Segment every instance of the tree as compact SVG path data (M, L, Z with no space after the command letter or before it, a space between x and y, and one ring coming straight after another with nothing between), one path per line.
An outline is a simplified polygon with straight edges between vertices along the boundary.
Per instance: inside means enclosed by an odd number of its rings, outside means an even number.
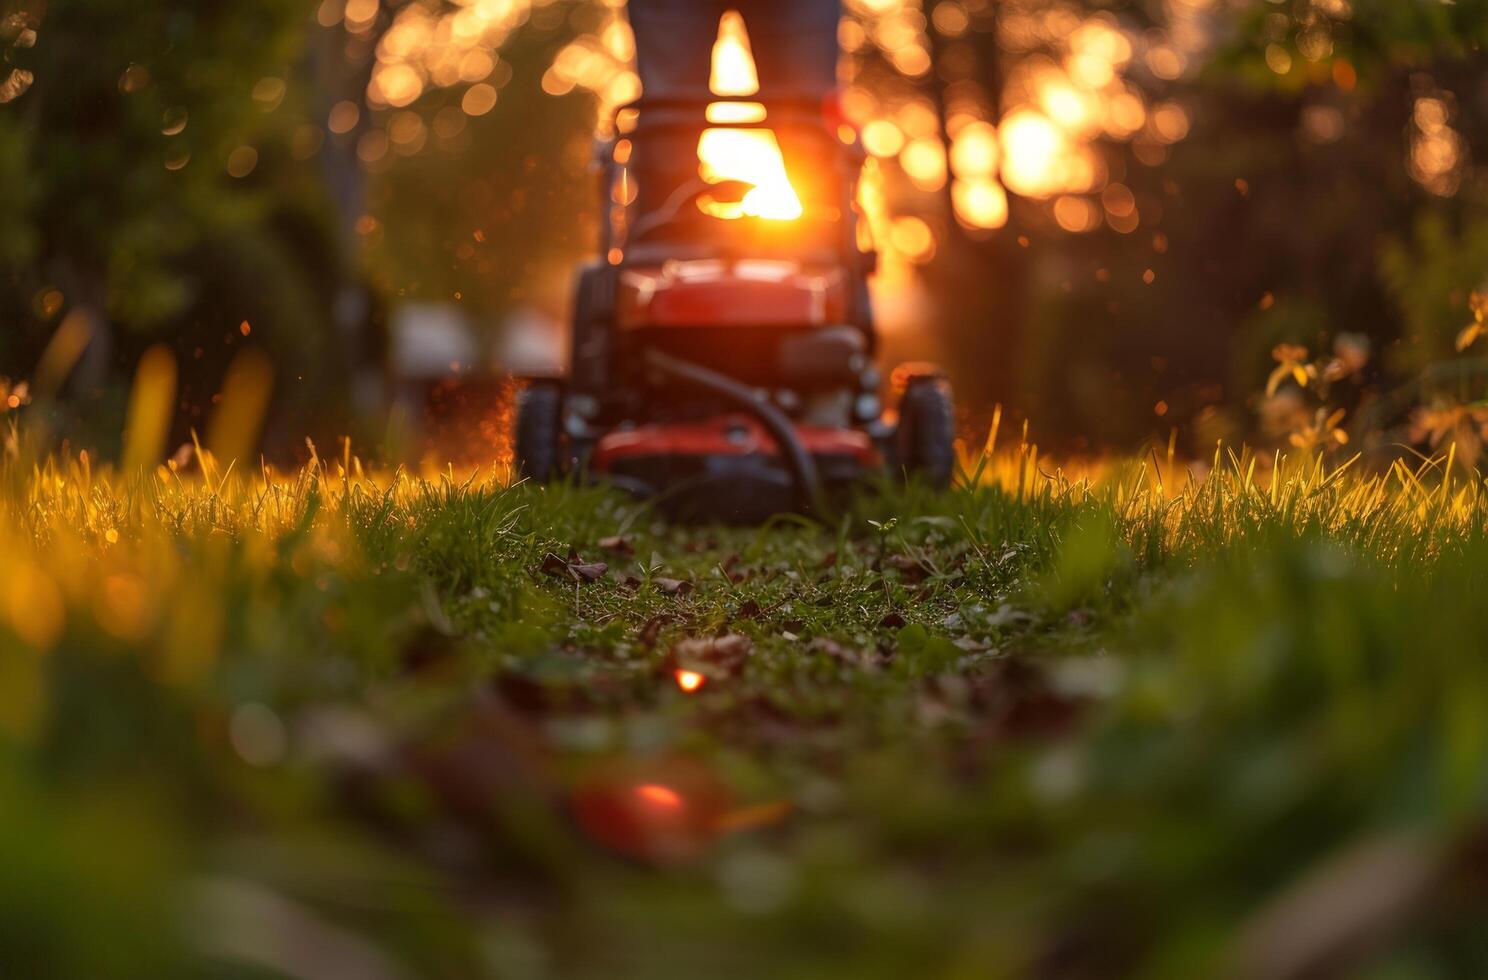
M118 438L122 392L145 345L168 340L183 370L176 439L203 425L230 357L247 343L267 348L281 364L280 414L311 415L312 406L335 404L338 384L323 329L330 302L318 291L327 276L340 274L335 252L325 248L318 186L291 157L292 136L304 118L292 77L308 10L301 0L205 6L177 0L143 6L111 0L45 4L27 0L8 13L3 30L9 59L28 84L10 87L0 113L0 166L21 173L19 205L2 218L8 248L0 272L0 310L16 328L0 336L7 374L24 375L64 316L85 327L90 339L73 378L70 410L85 424L76 433L84 444L108 446Z
M23 189L6 210L4 283L9 317L20 318L39 303L46 321L61 312L36 294L55 289L66 306L82 310L95 322L96 338L88 359L91 381L102 379L117 323L147 333L190 305L197 289L178 263L212 231L250 223L261 197L241 182L257 163L251 139L264 129L262 103L284 97L283 66L292 58L301 3L295 0L208 6L180 1L141 5L113 0L88 0L69 4L20 3L5 18L2 38L13 66L0 115L0 142L6 167L22 178L6 185ZM43 323L31 318L15 354L32 353L45 334ZM277 76L279 85L255 88Z

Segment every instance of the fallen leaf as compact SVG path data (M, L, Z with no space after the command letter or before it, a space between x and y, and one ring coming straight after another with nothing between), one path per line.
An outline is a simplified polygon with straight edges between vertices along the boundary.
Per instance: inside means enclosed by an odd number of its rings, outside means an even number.
M648 619L641 629L639 636L640 641L643 647L648 650L654 648L657 638L662 627L674 621L674 617L668 614L658 614Z
M927 568L918 560L907 555L897 554L888 556L887 561L889 566L900 571L906 581L913 583L921 582L931 574L931 570Z
M997 627L1011 625L1016 625L1031 622L1035 617L1025 610L1020 610L1007 603L1003 603L985 620L989 626Z
M738 584L751 577L751 573L747 571L736 570L741 558L737 553L731 553L719 566L728 581L733 584Z
M631 556L636 553L631 539L626 536L609 536L599 540L598 545L601 549L611 553L623 556Z
M810 642L809 649L826 654L837 659L850 659L853 655L848 649L829 637L819 637Z
M694 587L690 581L664 577L653 577L652 582L661 593L668 595L683 596L692 592Z
M544 557L540 569L544 573L558 577L567 577L576 582L593 582L603 577L608 569L607 564L600 562L585 563L571 549L569 558L565 559L549 551Z
M1441 894L1442 877L1450 859L1438 842L1423 834L1397 831L1358 837L1330 855L1319 860L1259 908L1240 929L1229 950L1230 975L1288 980L1327 975L1352 975L1420 915L1424 907Z
M879 666L886 661L874 653L850 648L830 638L819 637L811 641L809 649L826 655L840 662L854 667L865 668Z
M591 582L596 581L607 573L608 567L606 563L598 562L594 563L577 563L569 565L569 571L580 579Z
M1053 689L1046 669L1023 658L1013 657L999 660L969 677L971 706L979 718L984 735L994 738L1054 737L1071 730L1089 699L1068 696Z
M696 637L682 640L672 649L672 657L680 664L711 664L732 671L741 666L752 650L752 640L741 634L730 633L722 636L702 638Z

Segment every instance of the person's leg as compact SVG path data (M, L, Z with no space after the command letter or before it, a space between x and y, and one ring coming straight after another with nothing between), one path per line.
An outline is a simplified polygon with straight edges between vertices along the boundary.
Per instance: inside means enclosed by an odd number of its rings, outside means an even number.
M748 32L760 83L759 100L767 106L782 100L799 101L824 112L827 100L837 89L839 0L737 0ZM824 206L836 203L840 194L840 174L821 136L792 126L777 129L782 155L794 189L808 209L819 215L826 213Z
M838 26L841 14L840 0L738 0L736 7L742 15L749 35L761 86L759 96L767 104L773 98L803 99L819 102L833 91L837 86Z
M730 5L720 0L628 0L628 14L635 38L637 68L645 98L688 98L702 100L707 99L712 49L721 15Z

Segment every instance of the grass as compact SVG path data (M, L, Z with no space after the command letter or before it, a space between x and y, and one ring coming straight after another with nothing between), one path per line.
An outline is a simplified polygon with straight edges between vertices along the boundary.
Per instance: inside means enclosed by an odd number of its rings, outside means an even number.
M787 518L760 529L668 527L643 507L603 491L362 473L354 461L319 462L296 474L109 474L75 461L4 467L0 517L0 975L36 977L926 977L1467 976L1488 973L1488 658L1488 487L1442 460L1372 476L1311 462L1218 455L1201 478L1156 458L1068 476L1022 450L983 462L973 488L940 495L884 487L825 527Z

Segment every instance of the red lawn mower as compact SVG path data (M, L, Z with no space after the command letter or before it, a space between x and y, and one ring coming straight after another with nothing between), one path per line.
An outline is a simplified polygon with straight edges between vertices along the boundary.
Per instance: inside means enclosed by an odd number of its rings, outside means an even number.
M822 515L831 497L870 474L910 474L937 488L949 484L954 464L952 400L943 375L929 367L896 370L897 413L883 413L867 280L877 255L861 246L855 193L862 157L824 118L819 104L772 103L762 130L763 105L748 102L734 112L719 112L717 98L694 101L643 99L618 111L614 136L597 147L604 214L600 259L580 270L573 318L570 370L566 379L531 379L518 397L514 460L521 473L538 482L577 477L602 480L656 501L672 517L752 522L786 510ZM759 157L769 162L772 144L783 166L753 181L727 178Z

